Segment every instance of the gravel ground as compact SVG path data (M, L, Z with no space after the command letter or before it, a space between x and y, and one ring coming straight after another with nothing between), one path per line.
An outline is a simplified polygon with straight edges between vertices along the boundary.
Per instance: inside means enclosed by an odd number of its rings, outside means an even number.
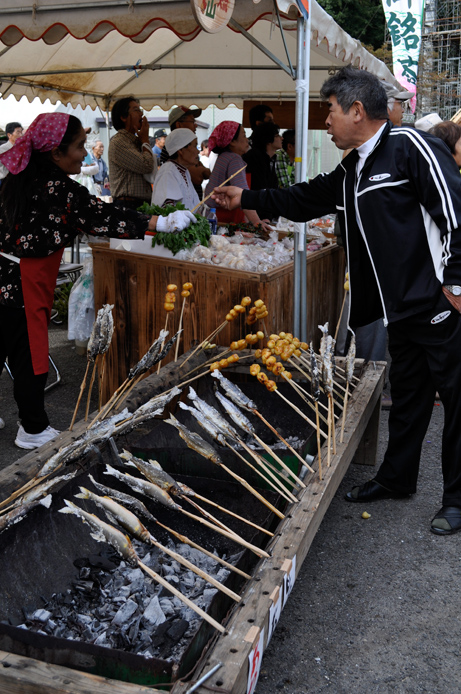
M429 531L430 520L440 506L442 486L440 466L440 436L443 420L442 407L436 403L424 446L418 493L408 500L377 502L366 507L345 502L342 495L353 486L373 476L373 468L352 464L329 508L314 541L264 657L256 694L274 694L278 691L299 694L330 692L337 694L375 694L400 693L455 694L461 691L461 592L460 535L446 538L432 535ZM86 357L77 355L64 327L52 326L50 330L51 353L62 372L62 383L47 394L47 406L52 426L62 430L69 425L86 364ZM6 467L22 456L14 444L17 417L10 379L5 371L0 378L0 414L7 424L0 432L0 468ZM382 458L387 440L387 412L383 411L378 461ZM365 508L372 517L364 521L360 515Z

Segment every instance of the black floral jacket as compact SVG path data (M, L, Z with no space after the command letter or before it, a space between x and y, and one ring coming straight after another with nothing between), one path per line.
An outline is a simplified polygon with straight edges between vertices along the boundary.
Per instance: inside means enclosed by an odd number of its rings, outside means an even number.
M27 222L13 229L7 227L0 207L0 252L19 257L45 257L65 247L80 233L119 238L143 238L148 225L150 217L129 209L122 209L104 202L89 194L86 188L70 178L59 168L51 164L39 172L33 183L34 192ZM0 305L20 308L24 305L22 293L19 263L9 260L0 254Z

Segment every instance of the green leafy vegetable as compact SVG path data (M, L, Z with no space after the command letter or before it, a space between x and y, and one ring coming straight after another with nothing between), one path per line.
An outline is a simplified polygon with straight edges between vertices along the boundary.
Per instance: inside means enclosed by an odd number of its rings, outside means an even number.
M197 221L182 231L173 233L157 232L152 238L152 246L161 245L170 250L175 255L181 250L190 248L197 242L207 247L211 234L210 226L206 218L194 212ZM143 203L143 205L137 209L144 214L151 215L165 216L177 210L182 210L186 209L183 203L178 203L175 205L168 205L164 207Z

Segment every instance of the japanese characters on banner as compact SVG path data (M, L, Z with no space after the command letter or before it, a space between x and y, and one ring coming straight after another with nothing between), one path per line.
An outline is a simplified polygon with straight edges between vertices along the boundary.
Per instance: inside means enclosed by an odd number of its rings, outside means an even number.
M291 560L286 558L280 568L283 573L283 581L282 585L274 590L271 596L272 604L269 609L269 618L266 647L270 640L280 618L282 610L293 588L296 577L296 555ZM247 684L247 694L253 694L255 688L259 677L264 649L264 638L265 632L264 627L260 633L258 627L252 627L245 640L253 642L253 647L248 657L249 666Z
M424 10L424 0L382 0L388 30L391 36L392 46L394 75L401 84L403 88L416 94L418 64L421 42L422 25ZM411 99L412 112L415 112L416 96Z
M191 7L196 20L203 30L209 33L216 33L225 28L232 16L235 0L191 0Z

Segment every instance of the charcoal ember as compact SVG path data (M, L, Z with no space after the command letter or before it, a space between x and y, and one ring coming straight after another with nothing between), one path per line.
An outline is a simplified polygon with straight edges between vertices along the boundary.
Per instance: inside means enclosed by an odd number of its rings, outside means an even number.
M84 566L80 568L79 575L79 579L81 580L85 580L89 578L91 574L91 570L89 566Z
M180 589L183 594L187 593L193 589L196 583L195 579L195 575L190 571L189 571L182 574L180 578Z
M203 597L202 595L203 603L204 605L209 606L213 598L216 594L218 589L214 588L206 588L203 592Z
M131 645L135 644L138 638L139 630L142 617L141 614L130 627L127 633L127 635Z
M160 606L165 616L168 617L174 614L175 614L175 608L173 603L171 599L164 597L166 598L161 598L159 601Z
M111 580L112 580L110 575L101 573L99 576L99 585L103 587L109 584Z
M179 580L178 576L174 575L167 575L169 576L165 576L165 580L178 590L179 588ZM161 591L160 589L159 597L162 597L166 596L171 595L171 593L167 588L162 586Z
M174 641L179 641L187 630L189 626L189 622L184 619L179 619L174 621L173 625L170 627L166 633L167 636Z
M152 626L160 624L166 621L166 617L160 605L159 598L155 595L150 601L143 613L142 618Z
M116 556L109 557L101 553L98 555L90 555L88 558L90 565L97 568L102 568L109 571L117 568L117 564L114 560Z
M94 644L99 646L108 647L110 646L110 644L107 637L107 633L108 632L104 631L102 633L98 635L96 639L94 640Z
M65 638L66 633L68 630L66 625L62 623L58 624L53 633L53 636L57 638Z
M77 581L79 582L74 582L73 585L76 591L83 592L89 593L93 591L94 587L94 582L92 581Z
M112 624L120 626L128 621L138 608L138 606L136 602L130 599L128 599L119 609L112 620Z
M22 609L23 614L25 619L30 621L33 619L33 615L36 610L36 605L32 605L28 604L30 605L25 605Z
M137 593L143 590L145 585L145 575L141 569L137 568L129 571L126 577L129 585L130 593Z
M81 569L89 566L89 559L87 558L78 558L74 560L73 564L77 569Z

